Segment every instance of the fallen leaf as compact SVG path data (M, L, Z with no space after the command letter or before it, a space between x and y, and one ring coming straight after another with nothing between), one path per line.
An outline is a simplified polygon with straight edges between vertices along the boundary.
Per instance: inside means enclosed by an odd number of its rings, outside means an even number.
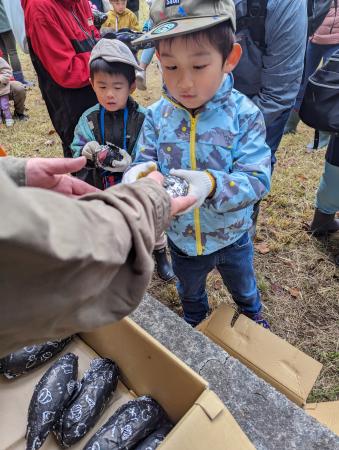
M271 250L268 245L267 243L263 242L259 243L254 244L254 247L257 252L261 254L266 254L270 252Z
M296 178L301 181L307 181L308 179L307 177L301 174L299 175L297 175Z
M52 129L48 131L48 135L52 135L56 133L57 132L53 129Z
M301 291L297 288L287 288L288 291L292 297L296 298L300 297Z

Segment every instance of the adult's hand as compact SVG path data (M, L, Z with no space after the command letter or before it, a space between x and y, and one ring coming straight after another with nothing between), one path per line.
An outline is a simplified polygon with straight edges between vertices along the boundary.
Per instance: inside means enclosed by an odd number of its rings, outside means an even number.
M187 210L196 203L197 199L194 195L190 195L186 196L180 196L175 198L171 198L171 216L173 217L177 215L181 214ZM152 179L162 186L164 181L164 177L161 173L157 171L153 171L146 177Z
M44 188L71 196L79 196L90 193L97 192L98 189L81 180L78 179L70 175L71 172L76 172L83 168L86 164L86 157L74 158L32 158L27 161L26 170L26 186L33 187Z

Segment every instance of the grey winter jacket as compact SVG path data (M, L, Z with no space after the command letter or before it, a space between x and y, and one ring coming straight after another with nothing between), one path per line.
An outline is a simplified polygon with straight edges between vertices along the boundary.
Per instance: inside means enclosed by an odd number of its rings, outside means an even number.
M120 185L106 191L84 196L80 201L48 190L25 187L25 160L5 157L0 159L1 212L0 245L0 357L23 346L95 328L119 320L137 307L150 281L153 270L152 252L155 240L169 223L170 209L170 199L165 190L152 180L141 180L131 185Z
M266 22L265 26L266 48L262 50L252 41L249 30L245 29L237 33L237 38L243 49L243 55L237 67L233 72L236 89L250 97L263 113L267 127L285 111L292 108L299 89L303 71L305 48L307 40L307 0L268 0ZM246 15L247 9L247 0L235 0L237 19Z

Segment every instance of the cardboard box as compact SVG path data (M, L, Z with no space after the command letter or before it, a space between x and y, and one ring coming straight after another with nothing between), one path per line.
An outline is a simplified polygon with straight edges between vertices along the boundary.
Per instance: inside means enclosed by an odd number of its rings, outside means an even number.
M304 405L309 394L322 368L321 364L302 352L271 332L259 326L244 315L240 315L233 325L235 311L230 305L222 305L212 313L210 317L200 324L197 329L203 333L252 370L260 377L268 382L294 402L300 406Z
M333 401L331 402L312 403L304 405L304 410L310 415L315 418L321 423L326 426L332 431L339 436L339 401Z
M125 319L117 323L91 333L82 334L81 339L77 337L61 354L72 352L79 356L79 379L89 365L90 360L99 355L113 359L118 365L121 371L121 380L111 402L95 427L76 445L71 448L75 450L81 450L95 432L113 413L121 405L136 396L149 394L163 406L172 422L176 425L163 443L161 448L168 450L205 450L209 448L216 450L254 450L253 446L218 397L208 389L206 381L204 380L130 319ZM28 407L35 385L53 362L51 362L15 380L0 379L0 450L24 450ZM44 450L59 449L53 437L49 436L42 448Z

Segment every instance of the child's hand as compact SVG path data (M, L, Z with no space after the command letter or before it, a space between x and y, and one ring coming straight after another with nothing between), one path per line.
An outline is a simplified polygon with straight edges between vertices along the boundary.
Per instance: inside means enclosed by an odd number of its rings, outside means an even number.
M107 170L109 170L112 172L124 172L132 162L132 159L128 152L123 149L119 148L119 153L122 157L122 159L120 160L116 160L112 161L112 166L111 168L107 168Z
M179 213L182 214L186 213L194 208L199 208L203 204L206 199L213 191L215 187L215 181L213 185L213 177L205 171L193 170L186 170L178 169L180 170L171 169L169 174L185 179L189 183L189 187L188 196L193 196L197 199L190 207Z
M122 183L127 184L133 183L134 182L141 178L145 177L146 176L153 171L157 171L157 166L155 162L153 161L148 161L150 162L141 163L134 166L125 174L124 175L122 179Z
M101 148L101 147L99 143L95 141L91 141L87 143L86 143L82 151L82 156L84 156L89 160L94 161L95 157L95 154L99 152Z

